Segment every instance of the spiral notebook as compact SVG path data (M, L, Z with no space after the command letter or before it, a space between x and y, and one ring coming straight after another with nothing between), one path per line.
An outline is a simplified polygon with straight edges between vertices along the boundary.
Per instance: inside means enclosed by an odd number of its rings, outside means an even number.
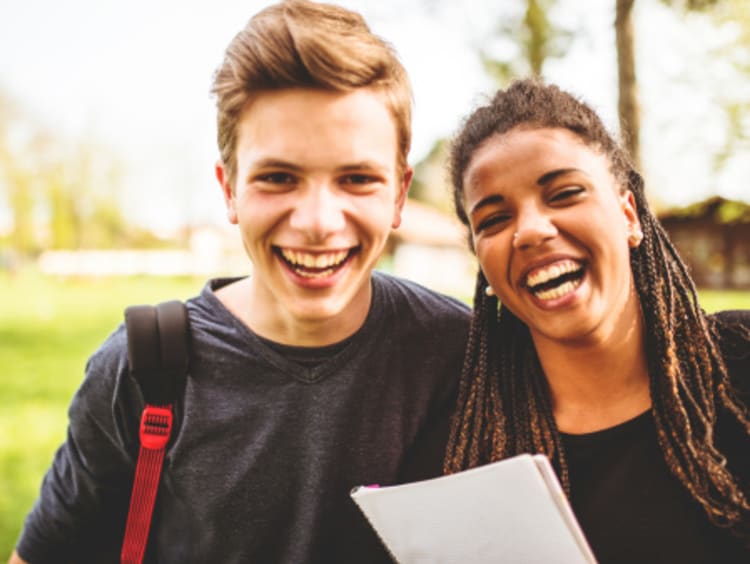
M362 486L353 489L351 495L392 556L399 564L444 563L449 564L468 563L477 564L502 562L532 564L590 564L596 561L547 457L543 455L524 454L512 458L450 475L408 484L384 487Z

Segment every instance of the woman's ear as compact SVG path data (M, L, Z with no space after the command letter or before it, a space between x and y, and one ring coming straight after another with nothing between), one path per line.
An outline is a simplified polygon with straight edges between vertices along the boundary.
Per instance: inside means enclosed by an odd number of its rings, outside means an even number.
M627 237L629 248L636 248L640 245L643 238L643 234L639 218L634 195L631 190L626 190L621 197L621 204L627 226L628 238Z

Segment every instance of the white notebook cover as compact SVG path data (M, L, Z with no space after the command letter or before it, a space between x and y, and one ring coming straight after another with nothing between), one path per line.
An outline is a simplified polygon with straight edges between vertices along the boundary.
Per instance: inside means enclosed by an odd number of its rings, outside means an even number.
M525 454L451 475L408 484L384 487L360 486L351 491L351 495L396 561L403 564L431 563L470 564L496 563L551 564L590 564L596 562L547 457L540 455Z

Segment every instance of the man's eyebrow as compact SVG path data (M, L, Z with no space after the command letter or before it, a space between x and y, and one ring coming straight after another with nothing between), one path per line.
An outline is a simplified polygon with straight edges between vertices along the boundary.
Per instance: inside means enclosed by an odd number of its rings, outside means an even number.
M365 160L367 161L362 161L343 165L337 168L337 171L344 172L351 172L371 170L384 171L388 167L375 161Z
M301 171L302 167L290 162L279 159L273 158L263 158L252 164L252 168L278 168L282 169L291 170L297 172Z
M560 176L576 172L583 172L579 169L575 168L565 168L553 170L544 174L537 179L536 183L540 186L544 186L548 184Z
M470 215L472 215L484 207L490 205L502 203L504 200L503 196L496 194L485 197L476 204L473 207L470 211Z

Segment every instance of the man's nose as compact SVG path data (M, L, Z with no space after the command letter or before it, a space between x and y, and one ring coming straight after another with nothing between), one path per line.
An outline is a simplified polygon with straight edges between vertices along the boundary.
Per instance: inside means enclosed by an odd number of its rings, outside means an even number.
M344 229L345 220L341 198L336 192L335 188L325 183L319 183L309 187L300 194L299 199L295 204L291 217L290 222L292 228L302 232L313 241L321 241L331 234Z

